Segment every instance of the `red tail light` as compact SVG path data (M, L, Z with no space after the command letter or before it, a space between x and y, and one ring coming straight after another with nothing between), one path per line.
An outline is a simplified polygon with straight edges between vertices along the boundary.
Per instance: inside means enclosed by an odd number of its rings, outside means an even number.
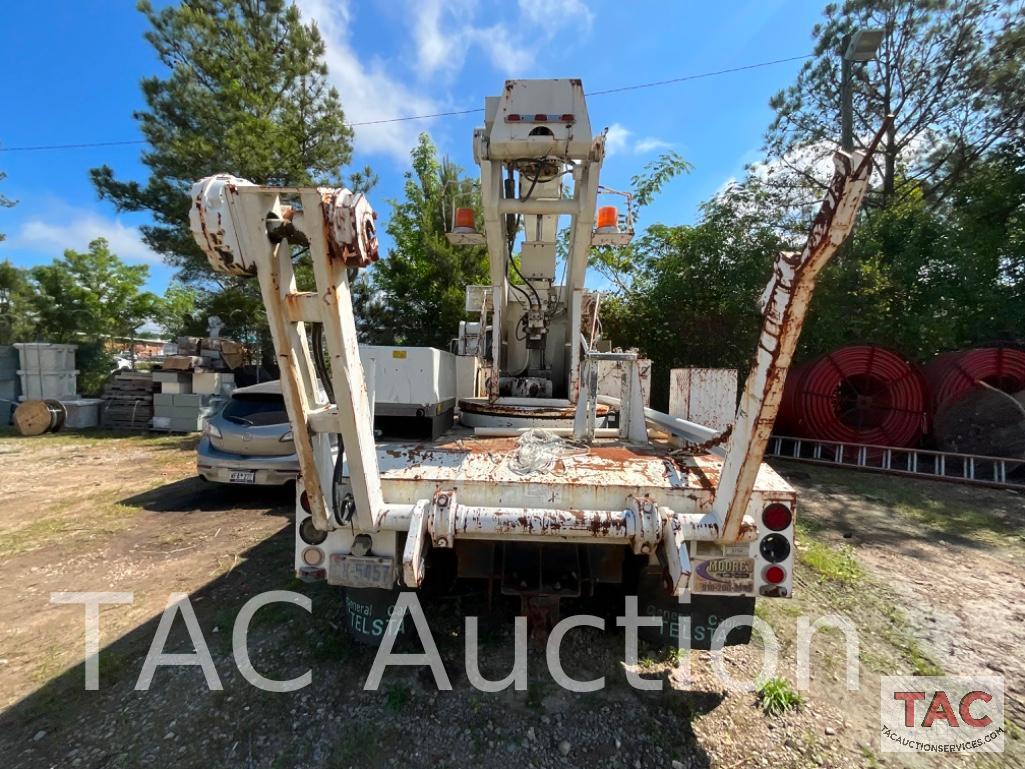
M560 122L574 122L575 117L572 113L568 113L560 115Z
M310 513L312 512L309 497L307 491L304 490L300 496L300 505L305 512Z
M548 115L544 113L538 113L534 115L534 122L548 122Z
M763 512L762 519L765 526L772 531L781 531L787 528L791 525L793 518L791 510L785 505L780 503L773 503L766 507Z
M785 581L786 577L786 572L782 567L775 565L767 567L764 573L764 579L767 583L774 584L779 584Z
M511 113L506 116L506 122L518 122L521 120L521 116L515 113Z

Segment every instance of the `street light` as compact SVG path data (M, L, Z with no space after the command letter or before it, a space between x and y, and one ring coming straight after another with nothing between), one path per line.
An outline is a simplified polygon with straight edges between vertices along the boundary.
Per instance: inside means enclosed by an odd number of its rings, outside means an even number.
M876 52L884 36L883 29L857 29L851 35L842 57L841 98L841 148L847 152L853 151L853 62L866 62L875 58Z

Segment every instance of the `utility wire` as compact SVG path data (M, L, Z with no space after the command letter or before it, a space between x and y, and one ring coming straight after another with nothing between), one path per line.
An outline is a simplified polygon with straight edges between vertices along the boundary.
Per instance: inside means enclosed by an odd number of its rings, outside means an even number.
M806 54L747 65L650 82L588 92L585 96L598 96L658 87L760 68L812 58L815 54ZM144 144L149 142L141 140L131 140L82 143L19 146L17 147L0 147L0 152L41 151ZM472 114L484 112L483 108L468 109L364 121L346 122L347 127L359 127Z

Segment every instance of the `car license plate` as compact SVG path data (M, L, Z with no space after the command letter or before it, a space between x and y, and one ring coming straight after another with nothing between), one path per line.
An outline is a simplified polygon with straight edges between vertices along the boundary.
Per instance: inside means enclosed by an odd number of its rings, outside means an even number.
M255 484L256 480L256 475L255 471L230 471L229 478L229 483L250 484Z
M358 556L343 554L332 554L329 565L328 582L332 584L358 588L380 588L389 589L394 586L397 574L394 560L390 557Z

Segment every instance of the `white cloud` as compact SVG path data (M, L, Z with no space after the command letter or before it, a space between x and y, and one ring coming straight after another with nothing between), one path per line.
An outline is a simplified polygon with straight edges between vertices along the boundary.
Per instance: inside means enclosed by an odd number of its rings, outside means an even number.
M495 69L506 75L514 75L526 69L535 58L536 43L532 44L503 22L497 22L488 26L479 26L473 21L477 11L477 0L411 0L407 6L417 53L418 75L421 79L431 78L439 73L450 76L462 69L469 50L476 46L487 55Z
M325 42L325 57L331 82L338 88L347 119L356 123L441 111L439 103L422 92L395 79L389 72L389 65L379 60L369 60L357 54L348 35L352 16L349 2L345 0L296 0L304 18L316 22ZM421 121L408 121L356 127L356 146L359 152L388 154L404 162L425 122Z
M65 249L84 250L92 240L102 237L108 241L111 251L126 262L160 263L162 259L143 242L138 228L125 225L117 217L109 218L90 211L65 205L56 205L53 210L60 214L44 219L36 215L27 220L10 239L10 245L37 252L52 253L53 257L58 257Z
M606 154L611 155L627 150L632 132L618 122L609 126L607 130L605 146Z
M658 149L669 148L673 144L654 137L646 137L634 141L632 131L619 123L614 123L608 127L606 139L606 153L610 155L618 153L646 154Z
M581 0L520 0L514 18L496 19L493 7L478 0L409 0L403 7L413 44L412 69L407 81L397 73L405 70L401 63L372 56L365 50L356 51L350 32L354 13L353 0L296 0L305 19L315 21L324 38L329 79L338 88L347 119L356 123L465 108L467 104L451 105L446 99L432 96L430 88L440 76L447 80L463 69L470 49L480 49L498 72L506 76L517 76L536 64L543 49L557 31L573 27L574 33L589 29L594 15ZM359 152L388 154L404 162L426 120L356 126L356 147Z
M523 17L537 26L546 28L553 31L559 27L581 26L589 30L593 20L593 15L588 7L580 0L518 0L518 6Z
M634 152L638 154L643 154L662 149L667 149L673 146L671 143L654 137L647 137L637 141L634 147Z
M471 39L487 52L494 68L506 76L512 76L523 73L531 64L537 60L537 53L536 49L518 39L511 36L506 26L502 24L496 24L489 27L472 29L469 34Z
M464 2L446 3L441 0L423 0L409 4L409 14L413 24L413 40L416 44L416 57L421 75L433 74L439 70L453 71L461 68L466 52L465 38L460 32L452 34L453 30L447 24L443 27L442 17L447 8L451 17L465 16L468 9Z

